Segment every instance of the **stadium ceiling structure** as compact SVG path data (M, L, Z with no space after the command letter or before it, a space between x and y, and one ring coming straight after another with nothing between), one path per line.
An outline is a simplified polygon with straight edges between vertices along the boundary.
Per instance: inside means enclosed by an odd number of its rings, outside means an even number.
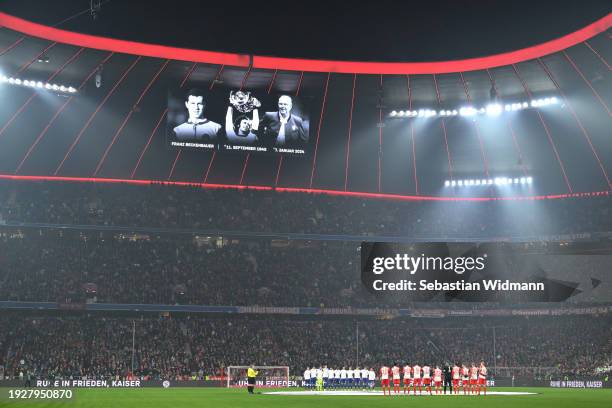
M612 13L565 37L527 48L487 57L443 62L361 62L295 59L192 50L92 36L58 29L0 13L0 79L7 79L0 86L0 176L6 178L27 177L197 183L209 186L228 186L412 199L485 199L582 194L609 194L612 190L612 112L611 39ZM314 100L310 127L313 146L308 157L265 156L248 153L224 154L167 149L165 141L168 88L185 88L204 85L211 93L219 86L304 96ZM556 105L505 113L499 117L438 115L434 120L389 120L392 111L417 111L426 109L446 112L496 102L502 106L555 97ZM453 180L491 179L533 177L532 184L456 190L448 187ZM60 87L75 89L74 94L59 91ZM19 80L19 86L9 86L8 79ZM58 89L45 89L45 84L57 84Z

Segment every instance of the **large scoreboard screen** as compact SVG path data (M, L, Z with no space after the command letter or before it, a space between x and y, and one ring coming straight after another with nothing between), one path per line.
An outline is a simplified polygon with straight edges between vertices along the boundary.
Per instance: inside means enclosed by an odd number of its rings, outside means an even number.
M306 155L310 142L310 100L286 94L270 94L262 92L235 89L219 88L212 93L198 88L173 89L168 92L167 139L168 146L172 148L183 148L232 152L246 152L280 154L299 156Z

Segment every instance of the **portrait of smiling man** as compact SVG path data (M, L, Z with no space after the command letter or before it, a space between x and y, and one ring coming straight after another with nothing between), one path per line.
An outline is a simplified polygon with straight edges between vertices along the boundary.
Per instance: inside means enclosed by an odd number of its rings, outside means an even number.
M177 126L173 129L177 140L184 141L204 141L213 142L218 141L221 125L204 117L204 112L206 105L204 96L204 92L198 89L192 89L186 95L184 103L188 113L188 117L187 121Z
M260 129L263 134L266 143L279 147L304 145L308 140L308 135L304 128L303 119L292 113L293 105L293 101L291 97L287 95L281 95L278 100L278 111L274 112L266 112L263 117L261 122Z

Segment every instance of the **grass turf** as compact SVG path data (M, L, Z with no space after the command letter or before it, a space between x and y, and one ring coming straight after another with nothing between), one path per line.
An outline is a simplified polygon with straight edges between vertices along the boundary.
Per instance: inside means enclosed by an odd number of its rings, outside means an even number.
M74 397L72 401L11 401L7 400L8 388L1 388L0 407L20 407L24 406L43 407L102 408L184 408L204 407L225 408L269 408L344 407L348 408L405 407L432 407L451 406L455 408L468 407L473 408L482 407L493 408L516 407L524 408L607 407L612 406L612 389L561 389L539 388L495 388L490 390L501 391L525 391L539 393L534 395L471 397L455 396L419 397L394 396L390 397L374 396L288 396L257 394L249 396L245 389L204 388L165 388L117 389L73 389Z

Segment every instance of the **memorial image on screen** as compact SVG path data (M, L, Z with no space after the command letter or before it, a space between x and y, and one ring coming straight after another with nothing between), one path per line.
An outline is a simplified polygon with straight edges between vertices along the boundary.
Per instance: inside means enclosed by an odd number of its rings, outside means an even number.
M281 154L300 156L307 154L310 141L309 129L310 121L310 99L300 98L287 94L269 94L264 90L254 91L225 88L219 88L210 93L206 88L171 89L168 94L167 137L168 146L172 148L185 148L207 150L217 150L223 152L247 152Z

